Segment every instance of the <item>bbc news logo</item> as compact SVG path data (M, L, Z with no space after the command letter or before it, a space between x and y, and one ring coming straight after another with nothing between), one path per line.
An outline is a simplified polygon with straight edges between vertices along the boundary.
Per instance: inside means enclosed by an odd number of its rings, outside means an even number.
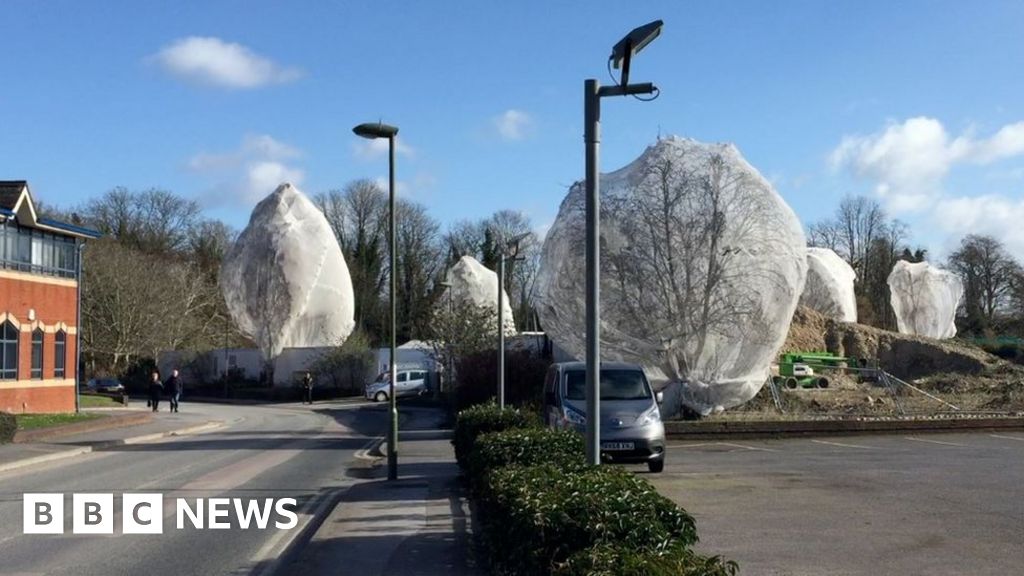
M232 529L232 515L240 529L267 529L271 526L283 530L295 528L299 521L295 510L297 505L295 498L270 499L218 498L176 498L174 507L175 527L179 531L190 527L196 529ZM116 514L114 495L110 493L74 493L71 499L72 534L113 534ZM121 496L121 534L162 534L164 530L164 495L157 493L126 493ZM65 530L65 495L61 493L23 494L23 534L63 534Z

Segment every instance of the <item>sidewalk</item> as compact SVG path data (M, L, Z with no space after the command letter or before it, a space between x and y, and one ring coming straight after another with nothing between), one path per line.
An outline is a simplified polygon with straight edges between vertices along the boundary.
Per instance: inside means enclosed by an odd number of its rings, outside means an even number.
M176 413L161 412L155 413L144 410L139 413L152 414L152 418L143 424L123 427L112 428L61 436L39 442L8 444L0 444L0 472L84 454L109 445L134 443L154 440L166 436L176 434L187 434L201 431L220 425L205 414L180 412ZM125 410L125 413L134 413L134 410Z
M472 556L473 544L469 506L458 479L459 472L450 441L450 430L413 430L400 432L398 480L388 482L386 460L378 460L373 467L371 479L350 488L293 560L282 567L281 573L294 575L349 574L364 576L473 575L483 573L474 564Z

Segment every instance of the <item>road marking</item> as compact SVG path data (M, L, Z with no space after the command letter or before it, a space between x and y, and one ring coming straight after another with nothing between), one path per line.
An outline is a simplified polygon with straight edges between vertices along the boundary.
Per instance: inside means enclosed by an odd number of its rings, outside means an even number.
M739 444L729 443L722 442L721 445L755 451L777 452L780 450L761 447L756 447Z
M666 446L672 448L690 448L708 446L718 445L720 443L714 442L702 442L704 443L682 444L670 444Z
M668 444L667 447L675 449L692 448L711 446L724 446L743 449L751 451L758 451L777 452L780 450L761 447L756 447L739 444L723 442L701 442L703 443L681 444Z
M812 439L811 442L819 444L848 448L871 449L877 449L877 447L871 446L867 446L827 441L820 440L816 440Z
M1024 437L1005 436L1003 435L994 434L990 434L988 435L994 438L1007 439L1018 441L1024 441Z
M903 437L908 440L929 443L948 446L961 447L968 447L964 444L945 442L939 441L913 437Z
M375 461L381 458L380 457L371 455L370 451L376 448L376 445L384 441L384 437L376 437L371 439L359 450L354 453L354 458Z

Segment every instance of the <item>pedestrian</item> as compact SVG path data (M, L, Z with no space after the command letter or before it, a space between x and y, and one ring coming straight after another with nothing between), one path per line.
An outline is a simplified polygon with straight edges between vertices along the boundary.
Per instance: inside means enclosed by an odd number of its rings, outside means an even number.
M157 412L160 398L163 391L163 385L160 380L158 371L152 371L151 380L149 388L150 401L153 412Z
M312 404L313 379L310 372L306 371L303 377L302 385L304 394L304 403Z
M183 391L183 382L179 375L179 371L176 369L172 370L172 374L164 384L164 388L169 396L170 407L170 411L176 413L178 412L180 397Z

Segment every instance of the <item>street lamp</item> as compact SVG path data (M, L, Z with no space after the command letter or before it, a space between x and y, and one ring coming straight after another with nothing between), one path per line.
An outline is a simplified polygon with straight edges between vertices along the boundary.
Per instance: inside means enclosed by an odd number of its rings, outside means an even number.
M634 29L615 45L609 58L614 67L622 70L619 84L601 88L597 79L586 79L584 86L585 143L586 241L586 422L586 454L587 462L594 465L600 464L600 293L599 289L600 271L599 246L600 228L599 175L600 109L600 98L608 96L624 96L656 93L657 89L652 83L628 84L631 58L645 47L659 35L663 24L660 19Z
M454 366L452 356L452 347L451 340L453 336L452 324L454 320L453 289L453 284L451 280L451 274L449 270L445 280L441 281L440 285L446 288L448 307L448 313L447 320L443 323L447 327L445 338L446 359L445 364L445 380L448 386L449 395L454 388Z
M498 400L499 408L503 409L505 404L505 340L503 310L504 298L505 261L520 261L524 258L518 257L519 243L531 233L523 233L508 240L502 248L499 258L498 267L498 298L497 302L498 318ZM509 251L514 248L515 252L509 255Z
M398 414L395 393L397 374L396 352L397 348L396 335L396 271L397 267L396 252L397 244L395 218L395 139L399 128L379 123L363 123L353 128L355 135L370 139L387 138L389 145L389 209L390 279L389 301L390 305L390 371L389 398L390 422L387 441L388 480L397 480Z

